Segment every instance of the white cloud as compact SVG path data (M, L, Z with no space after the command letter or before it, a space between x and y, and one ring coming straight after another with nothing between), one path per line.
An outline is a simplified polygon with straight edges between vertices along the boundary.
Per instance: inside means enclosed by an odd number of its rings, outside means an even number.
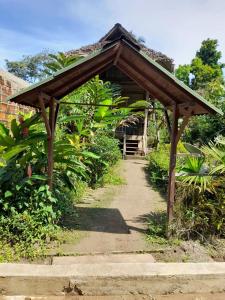
M0 67L4 67L4 63L5 59L13 60L16 59L21 59L22 55L27 55L34 54L46 49L53 51L61 51L68 50L74 48L82 46L73 40L63 40L63 32L52 33L45 31L38 31L34 29L35 34L32 35L12 30L4 29L0 28L1 43L0 48Z
M75 18L79 18L92 28L95 27L99 30L99 27L110 28L114 23L119 22L129 30L133 30L138 35L145 37L147 45L152 48L163 52L169 56L175 59L176 64L187 63L193 58L203 39L210 38L215 38L219 40L220 48L225 55L225 37L224 33L225 23L225 0L129 0L79 1L70 1L70 12Z
M22 54L27 54L36 53L45 48L56 50L62 50L73 49L96 41L102 36L117 22L121 23L125 28L146 39L146 45L154 49L162 52L175 59L175 64L189 63L204 38L215 38L219 40L220 48L224 55L225 61L225 36L224 32L225 24L225 0L219 0L123 0L57 0L56 2L49 0L48 4L51 8L56 3L56 13L54 21L55 32L48 28L48 20L40 26L33 28L28 23L29 33L23 33L19 27L14 30L0 29L1 42L0 47L0 64L4 58L13 59L20 58ZM23 0L24 3L29 0Z

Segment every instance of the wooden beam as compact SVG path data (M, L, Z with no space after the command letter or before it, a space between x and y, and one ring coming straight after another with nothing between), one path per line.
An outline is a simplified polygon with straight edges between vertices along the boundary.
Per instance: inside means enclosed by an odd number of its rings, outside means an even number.
M140 87L145 89L146 90L155 98L159 100L165 105L169 105L175 101L171 98L157 87L148 80L141 74L131 67L126 63L121 60L119 60L117 64L117 67L124 73L140 86Z
M53 95L57 98L61 98L66 95L68 94L80 86L85 83L96 75L102 73L108 69L113 65L113 59L108 59L106 62L106 64L102 66L102 65L98 67L94 67L89 70L88 69L88 73L84 72L82 73L78 73L78 75L74 76L73 80L70 78L68 81L64 82L59 86L58 86L56 91Z
M59 101L55 102L58 104L56 104L55 115L54 128L55 130L56 127L57 119L59 111L60 104Z
M179 129L176 140L176 143L177 145L180 139L182 134L183 134L184 130L188 123L190 118L190 114L189 116L185 116L183 117L183 121Z
M41 93L38 98L40 107L41 109L42 118L43 118L45 125L48 137L49 139L51 136L51 129L49 123L48 117L47 116L45 107L43 98L43 94Z
M169 135L171 138L171 126L169 117L168 112L166 108L164 108L164 113L166 122Z
M163 78L159 79L161 75L156 72L155 72L153 68L146 67L146 64L143 64L142 60L139 60L138 57L133 57L133 59L124 51L123 50L123 55L120 56L120 60L122 61L134 69L140 74L147 80L153 84L160 92L165 94L171 99L171 103L174 103L175 100L177 103L181 103L180 100L184 98L184 95L177 95L173 92L172 87L174 87L170 85L169 80L165 81ZM160 100L158 96L156 98Z
M174 206L175 190L175 175L176 159L177 145L178 129L178 125L179 111L178 106L176 103L173 107L172 126L171 136L170 157L169 171L168 192L167 208L168 226L168 238L170 235L170 228L169 228L173 219Z
M50 101L51 100L51 96L50 96L44 92L42 92L39 94L43 100L46 99L44 100Z
M117 47L117 51L118 51L114 60L113 64L115 67L117 63L121 54L122 50L122 47L120 42Z

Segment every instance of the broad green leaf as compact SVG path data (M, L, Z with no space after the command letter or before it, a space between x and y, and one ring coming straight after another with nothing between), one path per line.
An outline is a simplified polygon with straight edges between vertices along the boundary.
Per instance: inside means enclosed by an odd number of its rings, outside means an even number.
M4 195L5 197L6 198L11 197L13 195L11 191L6 191Z
M4 135L8 136L9 134L9 129L2 123L0 123L0 135L3 135L6 136Z
M13 137L17 139L19 137L20 133L20 128L17 123L16 120L17 119L13 119L11 122L11 132L12 130Z

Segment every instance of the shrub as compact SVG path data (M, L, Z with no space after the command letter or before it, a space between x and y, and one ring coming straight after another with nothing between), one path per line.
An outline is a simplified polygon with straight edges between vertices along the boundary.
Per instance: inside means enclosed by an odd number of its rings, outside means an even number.
M218 189L216 193L208 193L210 192L199 193L197 200L193 202L189 200L193 199L177 199L175 206L175 217L174 232L177 236L188 239L192 237L197 238L204 240L210 238L214 236L221 237L225 238L225 196L224 189ZM179 194L179 189L183 189L185 187L181 185L178 189L178 196Z
M169 160L169 156L168 152L163 149L158 149L160 150L152 151L148 156L149 163L148 167L149 181L156 187L158 187L166 191L168 176Z
M91 177L91 186L101 183L100 181L109 168L111 166L115 165L121 158L121 153L118 145L119 141L117 139L104 135L97 134L94 138L89 150L99 156L99 159L94 159L92 160L90 177Z
M170 155L170 144L162 144L164 145L159 145L158 149L154 150L155 151L150 152L147 158L149 162L148 169L149 179L152 184L157 188L163 189L161 190L166 192L168 180L169 163ZM179 142L177 148L177 153L182 154L186 154L187 152L185 148L181 142ZM178 170L183 162L184 158L181 156L177 156L177 161L176 166Z

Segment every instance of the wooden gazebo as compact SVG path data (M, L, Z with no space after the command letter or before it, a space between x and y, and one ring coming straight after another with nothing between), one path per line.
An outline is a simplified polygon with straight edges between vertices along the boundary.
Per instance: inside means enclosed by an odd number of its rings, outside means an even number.
M57 72L53 75L44 80L25 89L21 92L12 96L9 100L17 103L36 108L40 110L46 127L48 138L48 168L49 186L52 187L52 182L53 166L54 162L53 157L53 148L54 134L58 111L61 99L72 91L80 86L96 75L101 74L113 67L118 69L149 94L150 98L159 100L166 110L172 111L171 138L170 163L169 170L168 197L167 213L169 222L172 220L175 191L175 177L176 155L177 144L187 124L190 117L194 115L211 114L222 114L220 110L207 101L180 81L166 69L147 55L136 41L125 34L121 29L116 35L112 35L102 47L86 57L71 65ZM178 118L183 120L180 126L178 126ZM49 114L45 111L49 107Z

